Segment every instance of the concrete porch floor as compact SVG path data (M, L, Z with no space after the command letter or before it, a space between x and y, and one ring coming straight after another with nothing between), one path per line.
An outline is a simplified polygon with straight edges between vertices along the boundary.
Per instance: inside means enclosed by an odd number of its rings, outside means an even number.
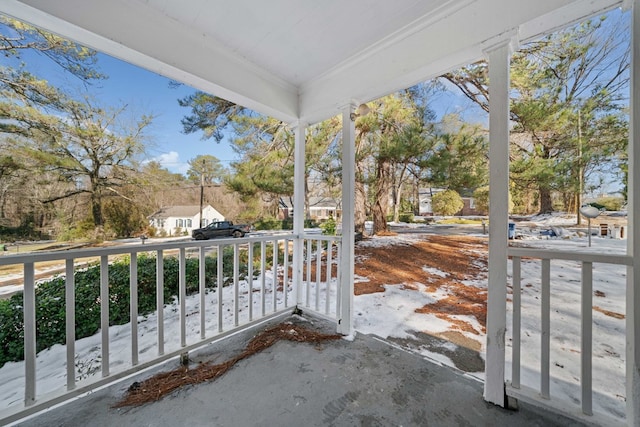
M122 397L130 385L163 370L171 370L179 365L174 361L32 417L16 425L37 427L70 426L325 426L579 426L584 424L521 403L518 411L506 410L487 403L482 398L482 384L450 368L439 366L418 355L401 349L376 337L358 334L353 341L341 340L325 342L318 346L306 343L280 342L242 361L217 380L193 386L187 386L157 402L138 407L112 408ZM221 363L240 352L257 330L252 329L210 345L190 357L193 363L205 360ZM328 333L335 332L335 325L314 317L301 318L293 317L285 321L300 322Z

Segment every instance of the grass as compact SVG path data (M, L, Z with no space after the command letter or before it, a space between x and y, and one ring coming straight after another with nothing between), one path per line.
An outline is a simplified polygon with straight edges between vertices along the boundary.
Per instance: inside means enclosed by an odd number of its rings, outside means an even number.
M457 218L453 217L453 218L442 219L436 222L439 224L458 224L477 225L481 225L483 220L479 219Z

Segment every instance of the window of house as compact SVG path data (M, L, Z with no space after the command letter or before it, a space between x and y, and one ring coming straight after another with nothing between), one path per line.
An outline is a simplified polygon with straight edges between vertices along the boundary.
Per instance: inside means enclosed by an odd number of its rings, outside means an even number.
M191 228L192 226L192 219L187 219L186 222L186 226L187 228Z

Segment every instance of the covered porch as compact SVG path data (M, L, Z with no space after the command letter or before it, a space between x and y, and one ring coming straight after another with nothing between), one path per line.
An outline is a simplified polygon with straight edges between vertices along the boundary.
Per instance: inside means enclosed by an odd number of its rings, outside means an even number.
M69 1L9 0L1 5L2 12L69 38L106 53L289 123L295 129L294 230L286 236L230 241L151 245L55 255L47 254L0 258L0 265L19 263L24 265L25 303L24 403L1 413L0 422L10 422L164 361L298 307L331 317L339 334L353 336L355 123L358 105L485 57L490 63L490 224L486 380L482 386L485 402L478 402L490 421L516 416L487 404L507 407L506 394L598 425L609 421L592 412L591 356L590 273L593 263L613 263L627 268L626 355L626 425L640 425L640 267L634 256L640 233L634 223L640 197L639 144L637 134L640 70L637 41L640 37L640 3L636 1L599 0L587 2L575 0L523 2L517 6L507 0L400 1L306 2L232 3L152 1ZM618 6L632 8L632 84L629 151L629 226L627 256L621 257L513 249L508 246L509 120L509 57L518 44ZM249 300L241 318L238 298L239 271L233 270L233 314L224 327L222 291L210 313L203 310L199 338L187 341L185 306L180 306L179 330L171 338L177 346L166 352L162 327L158 327L158 344L152 358L141 360L136 322L130 327L130 364L117 372L109 366L109 305L102 305L100 347L102 351L101 377L76 384L74 371L73 292L68 292L66 361L67 377L51 395L38 392L34 295L36 262L55 259L65 261L68 290L73 290L74 259L89 255L100 257L102 301L108 301L109 256L155 251L160 261L165 251L177 251L182 266L179 272L182 305L187 285L184 267L188 251L195 252L202 266L199 284L203 307L205 293L204 257L216 247L220 280L222 276L222 248L226 245L234 248L234 267L240 254L262 245L259 254L264 258L267 244L274 248L270 267L260 258L261 277L272 267L271 295L263 282L257 302ZM570 258L583 263L582 401L557 404L550 393L549 348L549 262ZM305 235L303 225L305 127L338 114L342 116L342 236L338 240ZM516 315L512 326L506 324L508 257L513 257L513 288L519 287L519 260L526 256L543 260L543 292L541 309L542 347L539 389L527 389L519 384L519 347L514 345L514 372L505 375L505 330L520 330ZM476 396L479 385L436 378L438 399L449 393L461 403L466 392ZM354 343L340 342L345 355L361 344L365 354L380 343L356 336ZM205 317L218 316L217 333L206 333ZM393 372L406 354L391 352L388 360ZM345 408L350 398L344 401L326 401L324 410ZM137 295L137 272L132 262L130 295ZM363 364L352 379L368 377L371 371ZM426 385L437 375L422 367ZM531 422L548 416L534 409ZM456 414L463 409L448 404L449 412ZM283 271L282 288L277 287L279 271ZM235 382L247 379L239 369ZM278 248L284 248L286 255L280 262ZM431 414L446 410L437 405ZM138 316L132 303L131 318ZM165 303L158 299L159 313ZM314 269L310 265L313 260L320 262ZM256 363L272 363L258 358Z
M75 426L90 425L94 426L135 425L173 426L186 422L192 425L292 426L303 422L308 426L345 425L382 426L396 425L415 426L425 425L452 426L468 425L579 426L584 424L523 403L517 411L499 408L482 400L482 383L451 368L437 364L373 336L358 334L353 341L339 340L319 344L283 341L238 363L233 369L214 381L187 386L159 401L136 407L116 407L129 387L137 381L153 375L153 371L147 372L35 416L17 424L24 427ZM256 334L275 323L287 328L296 325L330 334L334 332L335 324L303 313L302 317L287 315L209 346L191 355L193 366L202 361L220 361L237 353ZM178 362L174 360L157 369L165 371L178 368Z

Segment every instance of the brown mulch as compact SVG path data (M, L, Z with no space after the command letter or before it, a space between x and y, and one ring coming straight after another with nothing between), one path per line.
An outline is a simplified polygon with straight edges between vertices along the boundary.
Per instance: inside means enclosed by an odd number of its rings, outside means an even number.
M359 295L377 292L384 292L384 285L408 286L417 283L426 284L428 293L440 289L446 289L451 293L445 298L416 310L421 313L432 313L455 324L457 329L478 334L485 331L486 321L486 304L487 294L486 289L466 285L461 281L486 278L487 268L487 239L469 236L434 236L425 236L425 240L407 245L397 245L390 247L375 247L357 246L355 272L357 276L366 277L368 281L355 283L355 294ZM457 314L475 316L483 331L478 331L467 322L454 318ZM424 271L424 267L431 267L447 273L446 277Z
M604 309L598 306L593 306L593 310L597 311L607 316L612 317L618 319L625 319L625 315L623 314Z
M113 407L138 406L159 400L181 387L188 385L197 384L216 379L226 373L238 362L271 346L281 340L319 344L326 341L339 339L342 335L332 334L325 334L299 325L288 323L281 323L258 334L249 342L242 353L220 364L202 363L192 370L187 366L178 368L172 371L160 373L141 382L134 382L129 388L123 399Z

